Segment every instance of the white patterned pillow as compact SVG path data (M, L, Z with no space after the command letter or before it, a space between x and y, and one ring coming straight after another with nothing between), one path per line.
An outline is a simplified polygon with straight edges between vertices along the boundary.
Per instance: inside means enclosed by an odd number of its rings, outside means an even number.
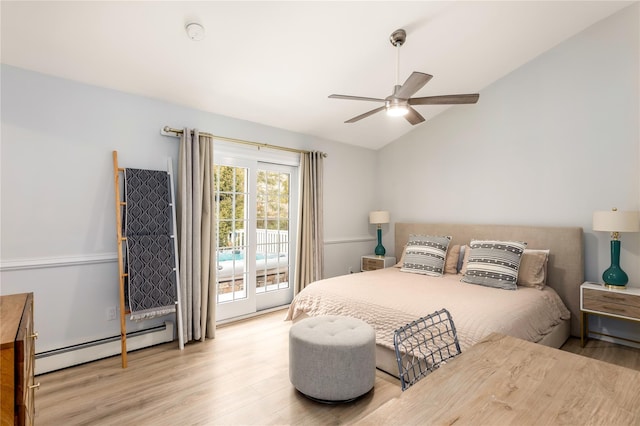
M526 242L486 240L472 240L469 246L469 254L466 271L461 281L468 283L475 284L504 289L513 290L517 289L516 281L517 283L518 272L523 252L526 247Z
M442 276L444 271L445 261L447 252L451 238L450 236L436 236L410 235L409 240L406 246L401 272L408 272L428 275L433 276Z

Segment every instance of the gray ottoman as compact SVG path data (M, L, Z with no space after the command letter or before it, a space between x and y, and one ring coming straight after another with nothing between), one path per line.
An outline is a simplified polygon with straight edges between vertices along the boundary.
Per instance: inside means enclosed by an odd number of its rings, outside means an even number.
M289 334L289 374L291 383L302 393L311 398L323 402L346 402L363 395L372 389L375 381L375 330L365 322L354 318L342 316L319 316L304 319L291 326Z

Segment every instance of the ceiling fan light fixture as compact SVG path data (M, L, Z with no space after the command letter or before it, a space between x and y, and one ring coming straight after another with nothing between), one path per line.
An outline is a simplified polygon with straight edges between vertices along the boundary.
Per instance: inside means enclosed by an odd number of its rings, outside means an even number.
M403 105L391 105L386 108L387 115L395 117L400 117L406 115L409 111L407 106Z
M399 29L390 34L390 43L397 48L396 75L396 84L391 95L383 99L379 98L332 94L328 98L376 102L385 104L345 121L345 123L354 123L381 111L386 110L388 116L403 117L412 125L416 125L426 120L413 106L420 105L435 105L472 104L478 102L479 94L468 94L446 95L423 97L413 97L433 76L425 73L414 71L401 86L399 82L399 50L406 40L406 31Z

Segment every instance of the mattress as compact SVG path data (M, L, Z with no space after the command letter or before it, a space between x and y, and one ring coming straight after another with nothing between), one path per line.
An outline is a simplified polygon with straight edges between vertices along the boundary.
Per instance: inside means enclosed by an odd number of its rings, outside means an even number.
M494 331L534 342L540 342L560 324L570 319L570 313L556 292L550 286L542 289L520 287L516 290L505 290L460 282L462 275L446 274L441 277L432 277L415 273L401 272L399 268L387 268L379 270L335 277L314 282L297 294L289 307L286 319L293 320L301 316L334 315L344 315L361 319L373 326L376 332L376 344L393 350L393 334L396 329L416 319L444 308L450 312L456 327L462 351Z

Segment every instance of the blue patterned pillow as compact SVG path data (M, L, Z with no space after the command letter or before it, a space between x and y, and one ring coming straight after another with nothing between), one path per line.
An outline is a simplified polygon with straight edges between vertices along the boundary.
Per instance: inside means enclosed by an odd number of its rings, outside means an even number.
M407 272L423 274L433 276L442 276L444 271L446 255L451 238L450 236L436 236L410 235L409 240L406 246L401 272Z
M461 281L468 283L475 284L504 289L513 290L517 289L516 281L517 283L518 271L523 253L526 246L526 242L503 241L487 240L472 240L469 246L469 254L466 271Z

